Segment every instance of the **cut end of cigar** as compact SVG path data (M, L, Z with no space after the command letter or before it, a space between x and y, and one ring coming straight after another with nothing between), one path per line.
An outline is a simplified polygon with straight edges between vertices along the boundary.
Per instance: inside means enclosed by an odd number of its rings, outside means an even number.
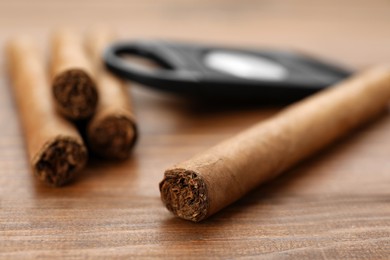
M39 156L34 160L33 165L35 173L39 178L41 180L53 186L61 186L69 182L80 169L84 167L87 159L87 152L84 146L72 138L58 138L47 145Z
M67 117L74 120L84 119L90 117L95 112L98 96L95 84L94 82L88 74L82 70L78 69L71 69L63 72L54 78L53 87L54 96L57 101L56 103L61 113L62 113Z
M89 127L88 133L89 141L91 148L97 155L110 159L119 159L119 160L128 158L131 150L136 140L137 134L136 127L132 120L126 117L120 116L109 116L100 121L96 122L93 127Z
M177 168L176 169L166 170L164 178L160 185L161 198L168 210L169 210L179 217L190 221L198 222L207 217L208 209L208 197L206 184L202 178L195 172L183 169Z

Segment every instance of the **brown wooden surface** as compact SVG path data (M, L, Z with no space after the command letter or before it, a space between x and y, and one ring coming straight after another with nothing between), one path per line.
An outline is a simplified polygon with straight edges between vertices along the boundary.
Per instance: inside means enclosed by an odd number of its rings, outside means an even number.
M74 259L97 258L161 257L172 258L230 258L245 257L249 258L344 259L390 259L390 118L388 114L279 178L260 187L246 197L204 222L196 224L175 218L163 207L159 197L158 184L166 168L185 159L275 113L280 107L250 106L238 107L202 106L136 86L131 89L134 100L140 128L140 138L132 157L124 163L111 163L94 160L72 185L60 189L50 188L35 180L28 167L19 121L7 79L2 51L0 74L0 258L40 258L53 259L60 256ZM299 49L357 69L390 60L390 2L385 0L313 1L205 1L128 1L122 0L100 1L27 1L0 1L0 48L11 34L26 33L32 35L44 46L48 44L49 33L56 25L78 25L83 29L96 23L109 23L126 38L162 38L208 42L238 46L266 46Z

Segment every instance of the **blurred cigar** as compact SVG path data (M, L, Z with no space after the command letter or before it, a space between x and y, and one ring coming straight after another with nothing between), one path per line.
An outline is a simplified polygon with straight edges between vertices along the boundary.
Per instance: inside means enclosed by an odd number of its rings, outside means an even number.
M87 151L80 136L75 127L60 116L55 109L46 71L43 60L31 39L24 37L18 37L9 42L6 50L9 70L13 87L15 97L23 128L29 156L34 173L43 181L54 186L60 186L71 180L73 176L83 168L87 159Z
M56 106L60 113L72 120L78 120L85 119L92 116L95 111L98 100L98 96L93 76L93 71L90 64L81 39L76 32L68 28L62 28L54 32L52 39L52 58L51 62L52 84L53 92L56 103Z
M187 161L178 164L165 172L165 176L160 186L162 200L168 209L181 218L197 222L210 216L238 199L265 181L278 175L304 159L360 126L386 111L390 98L390 66L384 66L371 69L289 107L273 117L202 153Z
M88 52L91 58L96 77L96 83L99 99L96 112L90 121L87 127L87 136L90 149L95 153L105 158L112 159L124 159L128 157L132 147L134 145L137 135L137 131L135 119L128 90L124 82L115 77L105 69L102 59L102 55L105 47L115 39L113 32L109 29L105 27L99 27L89 31L86 44Z

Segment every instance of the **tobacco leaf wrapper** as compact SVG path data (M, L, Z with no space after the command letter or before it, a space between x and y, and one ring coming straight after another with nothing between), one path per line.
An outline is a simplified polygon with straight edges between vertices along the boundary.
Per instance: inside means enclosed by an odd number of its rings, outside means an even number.
M161 198L168 209L181 218L197 222L207 218L238 199L262 183L278 175L289 168L348 133L359 126L371 120L386 110L390 97L390 66L382 66L371 69L288 107L270 119L266 120L204 152L187 161L178 164L165 172L164 178L160 184Z
M6 51L9 69L15 97L23 128L29 156L33 171L39 179L51 185L60 186L70 181L74 176L78 172L84 167L87 159L87 151L79 134L74 126L64 119L55 111L49 83L43 60L36 47L30 38L26 37L19 37L12 40L8 43Z
M98 100L98 96L93 76L93 71L81 39L77 33L71 29L67 28L62 28L54 32L52 39L52 57L51 62L52 84L52 89L56 106L59 112L71 120L81 120L91 117L95 111Z
M137 129L129 92L127 91L126 84L107 71L102 61L102 55L105 48L111 42L115 39L114 34L111 30L105 27L98 27L90 31L87 38L86 45L95 71L97 91L100 96L95 115L91 119L87 127L87 136L90 149L95 153L105 158L112 159L124 159L128 157L137 137Z

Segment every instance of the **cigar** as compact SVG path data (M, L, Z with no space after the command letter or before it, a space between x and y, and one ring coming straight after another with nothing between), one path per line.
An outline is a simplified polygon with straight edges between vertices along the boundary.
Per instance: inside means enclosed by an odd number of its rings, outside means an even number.
M306 99L290 106L270 119L266 120L198 155L167 170L160 185L161 198L166 207L178 217L196 222L203 220L240 198L265 181L273 178L358 127L386 111L390 97L390 66L382 66L366 71Z
M52 58L51 62L52 84L53 92L56 106L59 112L71 120L80 120L88 118L95 112L98 96L95 84L93 80L93 72L81 39L77 33L68 28L64 28L56 31L53 36L52 41Z
M49 184L56 186L60 186L65 184L71 180L85 165L87 158L87 151L79 134L75 127L56 113L49 83L43 60L31 39L24 37L18 37L9 42L6 50L8 65L14 93L24 132L30 162L34 173L41 180Z
M114 35L108 28L100 27L90 31L87 38L86 46L91 59L96 76L97 90L100 97L97 106L96 112L90 121L87 127L87 137L90 149L96 154L104 158L111 159L124 159L128 157L137 137L137 130L136 123L129 95L125 83L112 75L106 70L102 61L102 55L105 47L115 39Z

